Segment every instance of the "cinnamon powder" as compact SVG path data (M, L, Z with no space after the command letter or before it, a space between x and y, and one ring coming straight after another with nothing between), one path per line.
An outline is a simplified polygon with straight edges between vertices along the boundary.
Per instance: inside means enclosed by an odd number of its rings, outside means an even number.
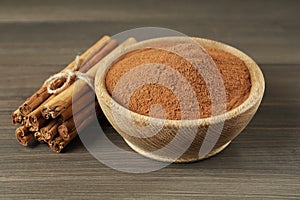
M130 52L125 55L111 66L106 76L106 86L109 93L111 96L117 83L125 73L137 66L148 63L160 63L171 67L177 71L187 79L195 93L199 104L199 118L211 117L211 97L208 89L202 77L197 72L195 68L187 61L181 57L171 52L163 50L149 48L147 49L141 49ZM204 47L205 49L212 58L219 70L222 77L225 88L226 96L226 110L228 111L237 107L245 101L249 96L251 85L250 75L247 67L243 61L237 57L225 51L206 47ZM165 109L165 118L170 119L177 120L181 119L181 115L180 104L176 96L171 89L158 84L146 84L136 90L131 97L128 105L130 110L143 115L149 115L152 106L158 104ZM123 106L125 106L122 97L122 93L114 94L114 99ZM176 80L172 79L172 74L170 74L170 80L166 80L172 83L176 87L182 87ZM191 108L189 112L194 112L195 109ZM159 118L163 118L163 116L156 116ZM122 92L126 93L126 88ZM164 72L158 72L158 74Z

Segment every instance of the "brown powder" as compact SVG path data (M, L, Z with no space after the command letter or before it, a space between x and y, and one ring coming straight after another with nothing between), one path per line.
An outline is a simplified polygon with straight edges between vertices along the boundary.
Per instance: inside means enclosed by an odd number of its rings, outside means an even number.
M202 77L190 63L181 57L171 52L157 49L148 48L133 51L126 54L112 65L109 70L106 77L106 86L109 93L111 96L117 83L124 74L137 66L148 63L160 63L171 67L177 71L187 79L195 93L199 104L199 110L200 112L197 118L205 118L211 116L211 99L209 91ZM237 57L227 52L221 50L205 47L205 49L214 61L220 72L224 83L226 95L226 110L228 111L235 108L244 102L249 96L251 85L250 75L247 67L243 61ZM153 84L146 84L136 90L132 95L129 102L124 102L123 98L123 94L127 92L125 88L121 93L114 94L114 99L123 106L129 105L129 109L137 113L144 115L149 115L150 109L153 105L158 104L162 106L165 110L166 118L171 119L180 120L182 114L180 108L180 104L178 99L171 89L155 83ZM174 87L179 88L181 87L181 83L176 80L172 79L172 74L169 74L170 80L165 80L170 82ZM191 107L188 112L195 112L195 108ZM158 76L165 72L158 72L157 75ZM158 116L155 117L163 118L165 116ZM148 75L144 74L140 78ZM192 117L189 119L193 119L196 117Z

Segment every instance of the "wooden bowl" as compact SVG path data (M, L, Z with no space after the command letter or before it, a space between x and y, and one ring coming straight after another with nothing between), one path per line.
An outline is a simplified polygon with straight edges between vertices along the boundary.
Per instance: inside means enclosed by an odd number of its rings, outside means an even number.
M245 62L249 70L252 84L249 97L239 106L221 115L205 118L193 120L169 120L154 118L136 113L129 110L117 103L109 94L106 88L105 81L106 74L110 66L119 58L126 53L131 51L146 41L132 45L127 48L107 57L102 63L102 67L98 70L95 81L95 91L101 107L105 115L115 129L124 139L131 148L137 152L149 158L161 161L182 163L183 162L191 162L196 161L210 157L220 152L229 145L232 140L243 130L253 117L259 106L263 96L265 85L263 74L257 64L248 56L242 52L228 45L218 42L206 39L198 38L192 38L203 46L210 47L226 51L238 57ZM215 142L209 144L209 139L206 138L207 134L218 134L213 131L207 132L210 126L224 126ZM199 153L204 143L211 146L205 154ZM166 40L171 38L159 38L152 41ZM152 134L154 129L157 134Z

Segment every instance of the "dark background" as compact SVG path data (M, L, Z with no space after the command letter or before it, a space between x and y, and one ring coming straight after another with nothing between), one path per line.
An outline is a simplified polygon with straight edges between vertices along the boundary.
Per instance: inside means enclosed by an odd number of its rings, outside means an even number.
M300 123L300 92L300 53L300 1L275 0L263 1L259 0L243 1L238 0L222 1L211 0L203 1L174 1L168 0L134 1L130 0L92 1L79 0L63 1L59 0L43 1L20 1L0 0L0 160L0 199L44 198L61 199L66 196L72 199L144 198L155 199L168 199L181 198L196 199L202 197L206 199L238 199L243 198L300 199ZM78 138L69 146L66 153L56 154L45 145L40 145L34 148L26 148L18 144L15 138L14 129L10 121L10 114L29 96L37 90L46 78L60 70L73 59L76 54L83 51L104 34L113 35L125 30L145 26L156 26L174 29L188 35L207 38L225 42L242 50L251 56L260 66L266 78L266 93L260 108L252 121L239 137L224 151L211 159L191 164L174 164L158 171L146 174L129 174L116 171L105 166L90 156ZM111 127L107 127L108 132L116 142L123 143Z

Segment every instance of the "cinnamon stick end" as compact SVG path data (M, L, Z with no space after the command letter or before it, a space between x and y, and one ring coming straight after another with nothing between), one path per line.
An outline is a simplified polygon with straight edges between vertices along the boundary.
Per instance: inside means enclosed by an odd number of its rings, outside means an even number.
M63 124L59 126L58 129L59 134L63 139L64 140L69 140L70 139L70 135L68 133L68 128Z
M19 143L24 146L31 146L32 143L34 143L34 134L32 133L24 136L22 136L18 134L16 134L16 137Z

